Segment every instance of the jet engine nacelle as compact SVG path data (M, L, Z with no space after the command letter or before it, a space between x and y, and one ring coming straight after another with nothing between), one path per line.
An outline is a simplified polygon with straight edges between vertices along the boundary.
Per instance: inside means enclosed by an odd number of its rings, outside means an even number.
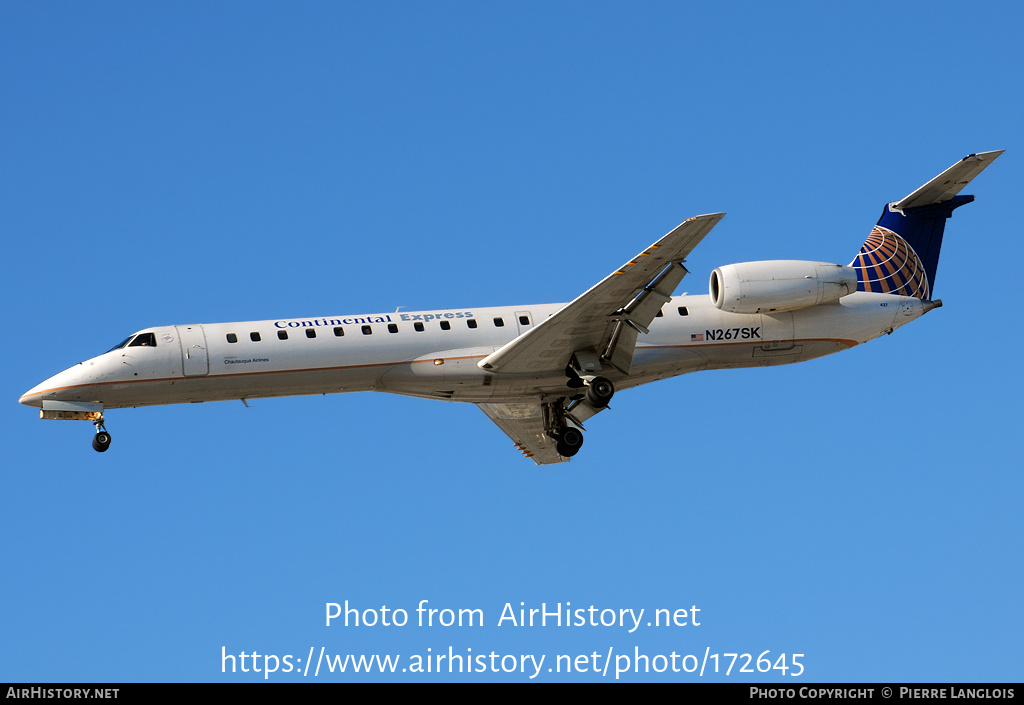
M735 313L766 313L788 311L836 301L857 290L858 280L856 271L852 267L827 263L791 260L775 260L732 264L715 269L710 276L710 297L718 309Z

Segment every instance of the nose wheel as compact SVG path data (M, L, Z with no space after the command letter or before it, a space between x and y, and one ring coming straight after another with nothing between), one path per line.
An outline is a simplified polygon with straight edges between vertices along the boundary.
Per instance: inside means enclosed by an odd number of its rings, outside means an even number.
M94 422L96 429L96 433L92 442L93 448L98 452L104 452L109 448L111 441L111 436L106 430L101 419Z

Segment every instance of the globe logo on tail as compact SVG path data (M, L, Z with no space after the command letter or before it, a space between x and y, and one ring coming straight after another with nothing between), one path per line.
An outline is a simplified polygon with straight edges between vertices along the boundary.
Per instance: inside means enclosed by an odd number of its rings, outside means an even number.
M881 226L875 226L855 259L850 265L856 270L858 278L858 291L877 293L887 293L913 297L924 300L929 300L930 294L929 282L924 265L914 249L898 234Z

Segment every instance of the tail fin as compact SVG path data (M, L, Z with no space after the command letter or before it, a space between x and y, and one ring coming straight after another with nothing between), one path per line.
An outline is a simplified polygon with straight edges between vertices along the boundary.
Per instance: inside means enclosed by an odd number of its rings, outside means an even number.
M974 200L971 195L959 196L958 192L1004 151L1000 150L969 155L900 201L887 204L880 219L851 265L858 273L858 291L896 294L930 300L934 285L945 222L956 208Z

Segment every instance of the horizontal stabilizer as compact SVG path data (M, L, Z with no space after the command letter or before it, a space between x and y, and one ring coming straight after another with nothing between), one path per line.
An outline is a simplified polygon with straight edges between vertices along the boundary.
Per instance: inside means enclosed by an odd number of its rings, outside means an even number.
M950 200L955 196L974 178L979 174L1005 150L993 151L969 155L901 200L891 204L891 208L897 211L942 203Z

